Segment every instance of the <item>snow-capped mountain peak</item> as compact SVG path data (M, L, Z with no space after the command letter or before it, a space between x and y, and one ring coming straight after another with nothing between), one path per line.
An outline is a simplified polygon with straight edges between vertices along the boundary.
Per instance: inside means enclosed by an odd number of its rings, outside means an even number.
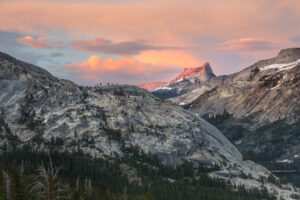
M199 77L201 76L207 78L215 77L215 75L212 70L208 62L207 62L202 65L203 66L195 67L184 68L183 72L177 77L170 82L175 82L179 80L182 80L188 78L195 77Z
M196 77L200 79L199 80L205 81L213 77L215 77L215 75L213 72L213 71L208 62L207 62L202 65L198 67L186 67L177 77L170 81L164 82L155 82L137 85L141 88L145 89L149 91L155 91L160 90L160 89L175 83L183 81L184 79L188 79Z

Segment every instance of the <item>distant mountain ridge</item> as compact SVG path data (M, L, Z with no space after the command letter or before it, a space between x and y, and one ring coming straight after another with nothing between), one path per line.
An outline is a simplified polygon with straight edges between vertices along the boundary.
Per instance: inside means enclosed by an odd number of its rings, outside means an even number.
M158 88L163 86L167 86L170 84L181 81L184 79L190 79L188 78L198 77L204 80L208 79L212 77L215 77L215 75L213 72L213 71L208 62L207 62L202 65L203 66L195 67L186 67L177 77L170 81L162 82L155 82L142 84L138 85L140 87L149 91L151 91Z

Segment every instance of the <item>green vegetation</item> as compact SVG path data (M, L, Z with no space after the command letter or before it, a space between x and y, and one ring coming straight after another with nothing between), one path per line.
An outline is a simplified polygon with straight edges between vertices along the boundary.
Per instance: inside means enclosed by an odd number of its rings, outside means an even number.
M300 199L300 195L296 194L291 194L290 196L291 198L299 200Z
M249 133L248 129L244 127L242 122L237 122L237 120L232 117L234 116L230 115L226 110L223 114L217 114L216 116L210 117L207 115L203 116L203 118L221 130L222 132L230 141L235 142L247 135ZM245 119L248 120L250 119Z
M261 199L276 199L271 195L263 187L262 190L254 189L247 190L241 186L234 186L221 180L209 178L206 173L209 169L204 167L195 174L193 164L186 162L180 167L175 168L162 165L157 157L147 156L134 147L126 149L127 155L121 159L107 160L89 157L81 152L69 153L59 153L54 151L49 154L35 151L28 147L7 152L3 152L0 158L0 200L14 200L41 199L49 200L56 199L64 199L64 198L76 200L127 200L166 200L170 199L174 200L179 199L191 200L204 199L202 200L219 199L229 200L236 199L240 200ZM142 181L129 181L121 166L125 164L131 168L136 169L136 176ZM59 176L54 175L56 170ZM57 141L53 138L53 142Z
M249 159L264 165L270 169L276 169L279 164L275 162L278 158L292 147L300 143L300 121L296 122L291 125L286 122L286 120L279 120L273 123L268 123L254 130L250 130L249 126L253 123L253 118L250 116L246 118L242 119L236 119L225 111L222 115L217 115L213 117L204 116L205 119L217 127L230 141L236 145L239 150L243 153L245 161ZM253 151L254 148L257 151ZM237 141L242 140L239 142Z

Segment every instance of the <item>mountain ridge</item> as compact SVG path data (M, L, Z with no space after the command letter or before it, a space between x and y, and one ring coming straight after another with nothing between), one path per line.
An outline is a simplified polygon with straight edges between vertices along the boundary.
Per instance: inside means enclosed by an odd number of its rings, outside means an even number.
M297 162L297 156L300 152L298 145L300 142L297 136L299 134L300 114L300 93L299 89L300 83L300 48L291 48L281 50L275 57L268 59L259 61L235 74L216 77L209 80L205 86L200 86L191 91L169 100L177 104L184 102L189 109L200 116L205 116L206 120L211 120L238 148L241 152L253 155L251 158L255 160L259 158L261 163L263 157L270 162L279 162L283 160L288 160L292 162ZM268 155L264 157L263 154Z

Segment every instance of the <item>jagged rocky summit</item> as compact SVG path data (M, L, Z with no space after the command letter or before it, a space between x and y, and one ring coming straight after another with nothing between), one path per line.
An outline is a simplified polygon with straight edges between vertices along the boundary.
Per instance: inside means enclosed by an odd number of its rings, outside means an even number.
M201 65L203 66L196 67L184 68L183 72L177 76L177 77L170 81L166 82L157 82L139 85L139 87L149 90L152 94L160 98L164 99L173 98L182 95L191 91L200 86L205 86L207 81L214 77L216 76L213 72L213 71L208 62Z

